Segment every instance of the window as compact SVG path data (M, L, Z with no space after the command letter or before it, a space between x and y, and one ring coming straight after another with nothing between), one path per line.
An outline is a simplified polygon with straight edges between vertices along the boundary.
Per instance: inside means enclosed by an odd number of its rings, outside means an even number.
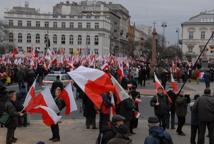
M31 27L31 21L27 21L27 27Z
M194 52L193 51L194 46L190 45L188 45L188 52L190 53Z
M74 28L74 23L72 22L70 22L70 28Z
M57 28L57 22L53 22L53 27L56 28Z
M73 48L69 48L69 53L72 54L73 54Z
M204 31L202 31L201 34L201 39L205 39L206 32Z
M99 23L95 23L95 29L99 29Z
M99 45L99 39L98 35L95 35L94 40L94 45Z
M189 32L189 38L190 40L194 39L194 32Z
M22 43L22 33L18 33L18 43Z
M13 20L9 20L9 26L13 26Z
M49 22L45 22L45 27L48 28L49 26Z
M53 43L56 44L57 44L57 35L55 33L53 36Z
M13 42L13 33L9 33L9 42Z
M65 35L62 35L61 38L61 44L65 44Z
M78 28L82 28L82 23L80 22L78 22Z
M99 19L100 16L95 16L95 19Z
M98 49L94 49L94 52L97 56L99 54Z
M36 21L36 26L37 28L40 27L40 21Z
M80 35L78 35L78 43L77 41L78 45L80 45L82 44L82 36Z
M36 43L40 43L40 34L36 34Z
M29 32L27 35L27 43L31 43L31 34Z
M86 38L86 45L90 45L90 35L87 35Z
M66 28L66 23L64 22L62 22L61 25L62 28Z
M87 23L86 26L86 28L90 29L91 27L91 23Z
M18 51L21 52L23 52L23 48L22 47L18 47Z
M27 47L27 53L31 53L32 51L31 47Z
M18 26L21 27L22 27L22 21L20 20L18 20Z
M69 38L69 44L72 44L73 46L73 42L74 40L73 35L70 35Z

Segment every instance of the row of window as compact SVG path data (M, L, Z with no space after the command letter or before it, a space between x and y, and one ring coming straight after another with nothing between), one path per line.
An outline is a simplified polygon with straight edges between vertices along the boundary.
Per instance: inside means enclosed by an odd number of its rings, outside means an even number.
M32 41L32 37L30 33L28 33L26 37L26 41L27 43L31 43ZM77 38L77 43L78 45L82 45L82 39L83 39L82 35L78 35ZM23 41L23 35L22 33L18 33L18 43L22 43ZM86 39L86 45L90 45L91 43L91 36L89 35L87 35L85 39ZM99 37L100 36L96 35L94 37L94 45L99 45ZM35 39L35 43L40 43L41 38L40 34L36 34ZM73 35L69 35L69 44L73 45L74 43L74 37ZM66 44L66 37L63 33L63 35L61 35L61 44ZM53 36L53 44L57 44L58 40L58 37L55 33ZM13 42L14 38L13 33L9 33L9 42ZM47 43L48 34L45 34L44 37L44 43Z
M66 22L61 22L60 26L58 22L53 22L53 23L52 27L55 28L60 28L58 27L63 28L68 28L68 25L67 27ZM50 26L50 22L46 22L48 21L44 22L44 26L45 28L49 28ZM34 25L38 28L42 27L41 26L41 22L40 21L36 21L36 25ZM86 28L92 28L91 24L92 23L88 22L87 21L85 29ZM69 24L69 28L75 28L74 23L75 22L70 22ZM99 29L99 24L97 21L95 24L94 22L94 27L95 29ZM18 26L21 27L23 26L23 24L22 20L18 20ZM82 22L78 22L78 24L77 28L83 28L83 26ZM27 27L32 27L32 23L31 21L27 21ZM14 26L13 20L9 20L9 26Z
M72 54L78 53L78 54L82 55L84 53L85 54L86 53L85 50L87 49L83 49L79 48L77 49L71 48L69 48L69 53ZM92 50L88 49L87 50L87 54L89 54L93 53L98 55L99 54L99 50L97 49ZM27 52L30 53L32 52L32 47L27 47ZM56 53L60 51L60 48L58 51L57 48L53 48L53 49L55 52ZM18 47L18 50L23 52L24 51L22 47ZM40 51L40 47L36 47L35 49L39 51Z
M200 37L202 40L206 39L206 32L204 31L202 31ZM195 32L191 31L189 33L189 38L190 40L194 39L194 33Z

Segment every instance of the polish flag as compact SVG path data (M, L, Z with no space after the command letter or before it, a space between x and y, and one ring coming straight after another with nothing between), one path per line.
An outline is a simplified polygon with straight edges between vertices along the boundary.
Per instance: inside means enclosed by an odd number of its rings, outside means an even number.
M115 87L113 86L110 78L109 75L100 70L91 68L87 68L83 66L81 66L76 69L75 70L68 73L70 76L81 89L86 93L89 98L94 104L98 109L101 109L101 105L103 104L103 100L101 94L112 91L114 94L115 90Z
M164 90L164 94L167 96L169 103L172 103L172 101L168 94L167 95L167 91L164 89L156 75L154 71L155 84L156 92L157 92L160 87Z
M172 72L171 75L171 86L174 92L177 92L178 90L178 85L176 81L175 82Z
M64 101L66 106L65 113L66 114L70 114L72 112L77 110L77 106L75 101L72 89L71 83L69 83L64 89L61 94L61 96Z
M59 113L60 112L57 105L56 104L51 93L49 88L47 86L45 89L38 94L34 101L32 106L34 106L34 107L39 105L46 106L50 108L56 112L57 113Z
M42 115L42 119L45 125L46 124L48 126L50 126L54 124L58 124L56 123L59 122L62 117L63 116L58 116L55 111L50 108L46 106L38 105L40 106L35 107L34 110L35 113L40 113Z
M28 92L24 102L23 105L24 109L23 107L23 110L28 111L29 111L31 101L35 98L35 93L36 79L38 78L36 78L33 83Z

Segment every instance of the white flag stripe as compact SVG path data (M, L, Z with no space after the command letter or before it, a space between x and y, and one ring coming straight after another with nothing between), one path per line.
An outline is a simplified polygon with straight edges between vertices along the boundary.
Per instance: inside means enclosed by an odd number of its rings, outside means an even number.
M40 93L42 94L46 104L48 104L46 105L57 113L59 113L60 112L57 105L56 104L54 100L52 95L51 94L49 87L47 87Z
M74 97L71 85L71 83L69 83L65 88L65 89L67 92L69 96L70 104L70 111L72 112L77 110L77 107Z
M24 109L23 107L24 110L28 105L32 98L32 95L31 97L30 93L33 87L35 90L36 83L36 79L38 78L36 78L33 83L28 92L24 102L23 105Z
M50 117L54 122L56 124L62 117L63 116L58 116L51 108L44 106L38 106L47 112Z

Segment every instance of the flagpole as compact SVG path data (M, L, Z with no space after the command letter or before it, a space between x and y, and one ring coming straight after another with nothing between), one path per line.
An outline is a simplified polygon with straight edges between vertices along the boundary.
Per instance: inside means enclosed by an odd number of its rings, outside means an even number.
M210 37L206 43L203 49L195 62L193 66L194 69L196 65L203 53L206 49L206 48L210 41L213 37L214 36L214 32L213 31ZM187 78L187 79L183 84L180 89L177 95L179 95L184 87L189 78Z

